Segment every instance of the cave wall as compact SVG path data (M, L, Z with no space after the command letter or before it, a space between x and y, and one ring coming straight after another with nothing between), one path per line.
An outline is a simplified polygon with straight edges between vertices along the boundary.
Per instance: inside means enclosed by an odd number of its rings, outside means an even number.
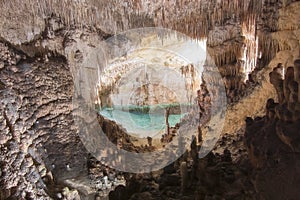
M1 97L0 112L1 124L0 128L1 136L0 142L1 176L0 199L5 199L9 197L12 199L49 199L49 188L45 184L49 185L54 184L53 181L59 181L63 178L74 177L74 170L78 175L85 169L87 153L84 148L77 135L77 130L72 115L72 93L73 83L70 69L64 60L56 58L47 62L37 61L18 61L17 58L24 56L17 53L17 52L1 43L1 58L2 67L0 71L1 87L0 91ZM67 164L72 165L72 172L66 169Z
M300 144L299 135L300 103L298 96L299 90L298 86L299 78L300 58L283 74L281 67L275 67L270 74L270 81L276 90L278 101L271 98L266 102L266 111L265 116L254 118L247 118L246 122L245 143L252 166L256 169L253 175L253 182L257 191L266 199L293 199L300 196L298 188L299 180L299 148Z

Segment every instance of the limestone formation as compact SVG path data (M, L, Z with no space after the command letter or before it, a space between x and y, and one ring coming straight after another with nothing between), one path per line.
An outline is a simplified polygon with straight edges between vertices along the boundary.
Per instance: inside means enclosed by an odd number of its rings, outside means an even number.
M181 190L182 192L186 192L187 188L188 188L189 182L187 164L186 162L182 162L180 166L181 182Z
M274 68L272 72L271 71L269 75L270 77L270 82L275 88L278 96L279 102L279 103L283 103L284 98L283 83L283 75L282 70L283 72L283 67L281 63L275 68Z
M253 166L257 167L266 172L270 171L280 171L287 168L291 171L287 173L297 173L298 159L294 159L300 149L299 121L300 117L298 97L298 83L297 78L298 74L297 69L297 59L294 67L288 67L284 80L281 79L281 67L276 67L270 74L270 81L276 89L279 101L279 103L275 103L273 99L268 99L266 106L266 117L256 120L247 120L246 135L246 143L250 160ZM284 181L285 175L281 175L272 179L267 178L272 177L272 173L264 173L256 172L257 176L263 176L266 181L273 187L277 187L278 183L285 182L286 185L280 190L285 190L285 194L288 191L298 196L300 193L293 188L293 182L286 182ZM263 180L258 178L256 180L257 184L270 191L265 184L261 185ZM275 195L265 194L268 192L261 192L265 195L273 196ZM282 93L281 88L282 84L284 92ZM275 166L272 162L276 162Z
M286 104L288 102L289 102L291 91L289 87L290 82L294 81L294 67L288 67L285 74L284 83L284 95Z
M276 104L274 101L274 99L268 99L266 106L266 117L267 115L269 119L273 119L275 114L275 110Z
M202 130L201 126L198 126L198 131L197 140L198 144L200 144L201 145L203 141Z
M165 117L166 131L165 133L168 137L170 134L170 129L169 120L170 112L170 108L166 108L165 111Z
M190 152L191 150L191 157L195 166L197 166L198 160L198 149L196 137L193 135L192 138L192 142L190 148L191 148Z
M152 146L152 140L154 140L150 137L147 137L148 144L151 148Z
M289 98L289 102L297 102L297 98L294 97L298 97L298 95L299 83L297 81L293 80L289 82L288 87L290 91L290 94L288 100Z
M283 77L282 71L282 67L280 66L276 67L270 74L270 81L273 85L275 88L278 95L279 105L274 104L274 102L268 101L267 106L267 110L270 110L271 106L271 105L275 105L275 112L278 119L285 121L296 121L300 118L298 110L299 100L298 96L299 90L299 84L297 80L298 73L296 68L298 60L295 61L295 66L293 67L288 67L288 68L285 74L285 79L281 79L282 75ZM283 92L282 89L282 85L283 87Z
M209 116L211 107L211 93L208 91L205 80L200 86L200 90L198 90L197 95L197 101L199 108L199 112L200 124L204 124L208 119L206 118Z
M294 78L296 79L294 79L298 84L299 86L300 84L300 59L296 60L295 59L294 66L294 74L295 72ZM300 91L298 88L298 101L300 104Z

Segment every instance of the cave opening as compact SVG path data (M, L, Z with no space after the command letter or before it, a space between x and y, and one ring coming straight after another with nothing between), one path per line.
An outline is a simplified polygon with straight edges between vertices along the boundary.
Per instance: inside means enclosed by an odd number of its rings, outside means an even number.
M107 60L104 69L100 69L95 104L98 114L107 120L116 122L116 124L126 130L124 131L136 140L142 139L137 144L148 145L147 138L153 138L156 144L160 143L166 135L171 134L175 136L179 127L182 122L198 103L197 99L202 81L203 66L206 59L206 41L193 40L176 33L160 29L161 34L158 34L156 29L150 29L140 34L138 38L132 39L133 35L136 37L137 33L133 31L121 34L108 39L105 44L105 50L109 55L106 56Z

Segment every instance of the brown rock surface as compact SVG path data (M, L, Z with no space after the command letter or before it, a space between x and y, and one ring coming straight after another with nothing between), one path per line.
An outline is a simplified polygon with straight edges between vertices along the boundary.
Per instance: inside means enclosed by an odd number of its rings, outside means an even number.
M57 59L46 64L37 61L33 62L27 62L23 61L16 65L6 64L0 73L1 81L5 87L0 91L2 99L0 105L1 113L1 169L2 173L1 180L1 188L7 191L2 194L4 199L12 194L11 198L34 198L38 195L47 198L53 194L47 194L47 184L52 180L46 180L46 172L53 173L55 181L63 181L66 177L80 174L85 168L86 158L86 153L84 148L76 134L76 128L72 119L71 106L72 79L69 69L63 60ZM67 172L66 163L70 163L72 170ZM13 50L9 49L11 54L15 54ZM44 170L39 170L42 165Z
M298 178L291 178L291 176L295 177L299 172L299 156L298 156L300 144L299 124L299 112L296 111L296 105L300 104L292 98L288 98L288 96L292 96L292 92L297 94L298 90L294 91L295 87L289 87L291 93L287 92L283 93L281 91L277 94L283 96L278 99L282 102L275 104L271 98L267 103L267 117L247 121L246 133L245 136L250 160L253 166L260 169L254 172L255 178L254 182L257 190L267 199L281 199L283 198L292 199L300 194L295 186L299 182ZM284 79L280 78L276 71L278 68L277 66L272 73L275 73L275 80L272 82L277 91L283 89L278 84L278 80L280 80L282 85L286 85L293 82L295 78L291 72L293 72L292 68L289 68ZM294 64L297 64L297 59ZM286 180L288 177L289 181Z

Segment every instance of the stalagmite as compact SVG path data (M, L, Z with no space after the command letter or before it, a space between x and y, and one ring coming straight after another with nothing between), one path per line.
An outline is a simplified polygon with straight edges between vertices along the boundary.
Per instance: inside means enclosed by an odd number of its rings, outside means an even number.
M166 108L165 111L165 117L166 131L166 135L169 136L170 134L170 127L169 122L170 108Z
M292 67L288 67L285 75L284 84L284 92L285 102L289 102L290 95L291 91L290 92L289 86L290 82L294 80L294 68Z
M194 165L197 165L198 159L198 150L196 136L193 135L192 138L192 142L190 148L191 146L191 156L193 160Z
M198 138L198 144L201 145L202 145L203 139L201 126L198 126L198 135L197 140Z
M269 120L273 115L273 109L275 112L277 119L287 122L294 122L300 119L300 113L299 92L299 84L297 80L299 80L299 65L300 64L299 60L295 60L295 67L288 67L288 68L284 76L283 68L282 64L280 62L273 70L270 74L270 81L275 88L279 99L279 104L274 103L274 99L269 99L266 106L267 114L269 116ZM298 71L297 68L297 64L298 66Z
M181 181L181 192L184 193L188 187L189 182L188 173L187 163L186 162L182 162L180 165L180 169Z
M298 60L295 60L294 65L295 80L298 84L299 86L300 84L300 59L296 59ZM300 104L300 89L298 89L298 101Z
M291 104L297 103L298 99L298 94L299 86L298 82L294 81L291 81L288 86L288 87L290 91L289 99L289 103L293 103ZM291 109L293 109L292 107Z
M147 140L149 147L152 147L152 139L153 141L152 137L147 137Z
M274 99L268 99L266 106L266 117L267 115L269 119L273 119L275 114L275 108L277 105L274 101Z
M283 74L281 73L283 68L281 63L272 71L269 75L271 84L275 87L278 97L280 105L281 104L282 104L284 99L283 86Z

